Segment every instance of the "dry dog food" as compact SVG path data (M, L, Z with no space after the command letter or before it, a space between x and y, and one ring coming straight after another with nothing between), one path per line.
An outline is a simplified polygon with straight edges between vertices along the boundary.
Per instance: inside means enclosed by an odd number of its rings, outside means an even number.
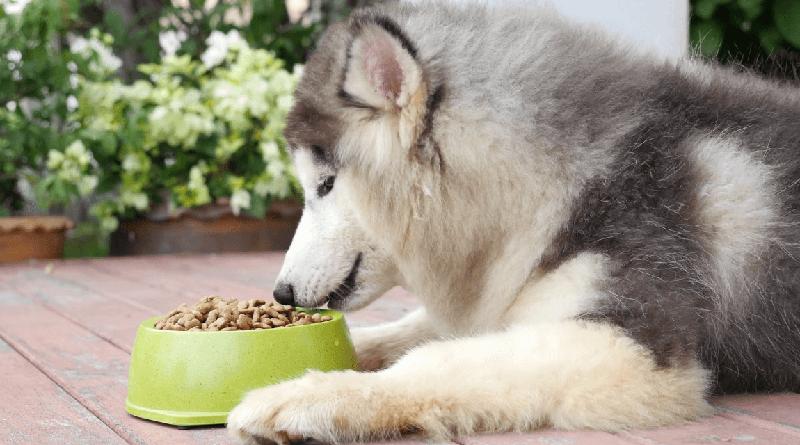
M216 296L202 298L194 307L182 305L157 322L154 328L162 330L191 331L219 331L256 330L288 327L330 321L333 317L316 313L310 314L296 310L291 306L258 299L242 300L226 299Z

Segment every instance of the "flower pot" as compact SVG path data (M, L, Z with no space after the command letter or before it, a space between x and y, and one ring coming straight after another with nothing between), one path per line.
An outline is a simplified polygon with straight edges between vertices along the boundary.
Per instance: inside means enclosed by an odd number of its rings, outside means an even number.
M175 218L156 220L144 218L121 222L119 227L110 237L110 254L114 256L160 254L242 252L277 250L286 250L289 246L301 214L300 205L293 202L277 202L272 205L267 215L263 218L255 218L234 215L229 212L187 212Z
M31 259L57 259L63 256L64 243L66 231L72 227L72 223L68 218L57 216L34 216L29 217L6 217L0 218L0 263L23 261Z

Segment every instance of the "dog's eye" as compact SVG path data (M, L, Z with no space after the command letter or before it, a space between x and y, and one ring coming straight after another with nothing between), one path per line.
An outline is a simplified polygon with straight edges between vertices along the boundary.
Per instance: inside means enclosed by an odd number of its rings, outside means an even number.
M319 184L317 189L317 193L320 198L328 194L332 189L334 185L335 180L335 176L328 176Z
M311 148L312 155L315 161L320 162L325 162L326 158L326 154L324 148L318 145L312 145Z

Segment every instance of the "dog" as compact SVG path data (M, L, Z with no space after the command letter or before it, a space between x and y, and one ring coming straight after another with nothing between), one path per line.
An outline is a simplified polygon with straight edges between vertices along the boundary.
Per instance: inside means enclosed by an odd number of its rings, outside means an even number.
M435 441L478 432L526 431L544 427L614 431L677 424L710 415L709 394L748 391L797 391L800 387L800 94L796 88L695 60L665 61L634 50L593 28L570 23L548 9L491 7L471 3L434 1L421 3L395 3L355 12L344 22L329 27L306 64L284 132L305 194L305 209L273 293L281 303L355 310L399 284L421 298L421 308L392 323L352 331L362 372L309 372L303 377L249 393L228 417L228 429L245 443L284 443L297 435L335 443L419 434Z

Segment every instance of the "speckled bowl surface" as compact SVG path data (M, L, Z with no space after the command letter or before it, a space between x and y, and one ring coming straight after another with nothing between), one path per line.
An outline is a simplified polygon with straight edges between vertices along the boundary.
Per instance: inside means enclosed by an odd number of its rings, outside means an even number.
M147 319L139 325L131 359L126 406L127 412L138 417L179 426L224 424L228 413L247 391L299 376L308 369L329 370L356 369L356 359L345 321L341 313L331 310L303 310L307 312L333 316L331 321L287 328L244 331L191 332L156 330L153 325L160 317Z

